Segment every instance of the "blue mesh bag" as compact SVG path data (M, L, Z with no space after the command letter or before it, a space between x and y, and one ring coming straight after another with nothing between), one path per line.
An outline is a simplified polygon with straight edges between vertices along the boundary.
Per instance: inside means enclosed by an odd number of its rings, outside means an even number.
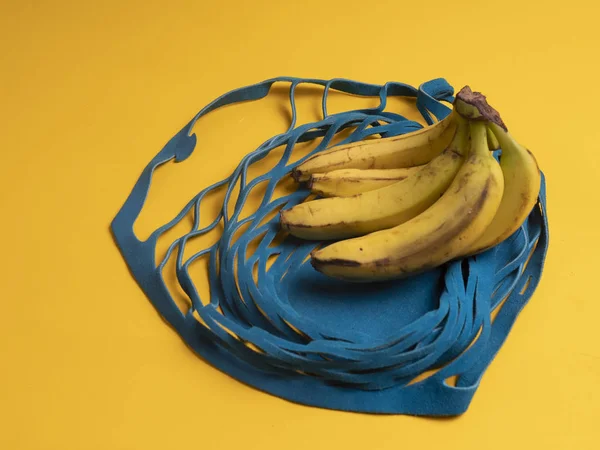
M387 100L395 96L412 98L427 125L448 116L455 91L444 79L430 80L417 88L397 82L375 85L344 79L328 80L278 77L228 92L204 107L148 163L111 225L114 238L135 280L160 314L194 352L211 365L253 387L291 401L324 408L359 412L437 416L458 415L466 411L485 371L503 343L522 308L527 304L539 282L548 246L545 183L543 172L538 202L521 228L505 241L482 254L449 263L419 275L400 280L362 284L344 282L321 275L307 261L310 252L321 243L281 235L277 212L306 200L311 193L301 185L287 195L274 196L276 185L308 158L328 147L373 137L388 137L422 129L422 124L386 110ZM230 176L196 193L173 219L153 231L144 242L136 237L133 227L145 204L154 171L166 162L184 162L196 147L195 123L205 115L223 106L266 98L275 83L288 84L291 122L286 132L273 136L242 158ZM322 91L322 118L318 122L297 124L297 88L302 85L318 86ZM331 91L357 96L379 98L379 106L328 114L327 101ZM200 227L200 206L208 194L220 188L227 189L220 212L208 226ZM191 213L193 220L188 232L172 242L164 258L156 258L157 240ZM201 257L208 257L209 298L203 302L190 274L190 266ZM162 270L173 257L176 279L191 304L187 311L180 309L168 288ZM189 241L222 226L219 240L185 259L183 253ZM253 187L266 182L267 188L258 209L242 219L241 212ZM254 178L248 177L248 170L276 149L282 154L275 166ZM290 163L297 143L319 142L309 153ZM345 137L334 145L331 140L342 133ZM177 165L166 165L164 170L176 170Z

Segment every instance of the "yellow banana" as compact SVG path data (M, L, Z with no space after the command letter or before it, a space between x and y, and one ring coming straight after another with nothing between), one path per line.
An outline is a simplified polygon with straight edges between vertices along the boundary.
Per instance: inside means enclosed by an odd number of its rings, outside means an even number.
M464 161L468 147L469 124L462 118L454 137L448 148L430 162L405 179L384 187L349 197L337 197L314 200L302 203L281 212L280 221L283 229L298 237L306 239L338 239L359 236L375 231L393 227L414 218L436 202L452 182Z
M531 152L521 145L506 131L500 126L494 123L489 123L489 127L497 138L502 149L500 162L505 182L503 197L499 208L493 221L480 238L467 250L467 254L479 253L496 245L512 235L524 222L537 202L541 181L541 174L535 158Z
M462 117L469 117L475 120L484 120L498 142L498 146L502 149L500 164L505 182L503 197L498 210L492 222L479 239L466 249L464 255L475 254L495 246L513 234L523 223L537 202L541 180L541 175L535 158L532 153L520 144L511 136L497 111L487 103L486 97L482 93L472 91L467 85L457 95L455 109Z
M398 136L373 140L366 140L344 145L333 147L310 158L292 172L292 176L298 181L307 181L312 173L321 173L339 169L355 168L360 169L386 169L411 167L427 163L445 149L452 139L456 126L455 114L453 110L446 118L432 125L416 131Z
M503 175L499 165L488 150L485 122L473 120L470 124L471 132L470 150L467 158L449 187L439 200L421 214L398 226L359 237L336 242L311 253L311 263L315 269L329 276L355 281L370 281L403 277L435 267L455 258L480 237L493 220L501 201L504 185Z
M312 192L325 197L347 197L384 187L402 180L419 170L423 166L415 166L415 167L392 169L340 169L325 173L318 173L311 176L308 182L308 186Z

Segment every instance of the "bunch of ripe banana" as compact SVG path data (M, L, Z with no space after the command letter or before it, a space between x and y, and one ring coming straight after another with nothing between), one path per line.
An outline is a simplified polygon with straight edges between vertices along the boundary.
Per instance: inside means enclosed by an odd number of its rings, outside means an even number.
M325 198L307 201L279 213L282 229L297 237L313 240L335 240L330 244L312 252L311 263L316 270L332 277L355 281L371 281L404 277L436 267L453 260L482 252L504 241L521 226L537 202L541 179L540 171L533 154L513 138L495 109L488 104L485 96L465 86L456 96L452 112L443 120L417 131L395 137L363 141L331 148L310 158L294 171L293 176L299 182L307 181L312 190ZM502 149L499 164L490 150Z

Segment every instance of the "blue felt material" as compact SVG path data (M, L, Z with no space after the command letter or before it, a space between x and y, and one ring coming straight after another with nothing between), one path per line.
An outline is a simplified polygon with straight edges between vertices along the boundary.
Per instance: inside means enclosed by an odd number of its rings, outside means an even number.
M279 245L272 244L279 231L278 215L261 225L270 212L302 202L310 193L302 187L283 198L272 199L276 183L309 157L328 147L331 138L344 129L355 127L350 136L341 143L357 141L371 135L387 137L421 129L422 125L385 109L389 96L416 97L416 106L428 124L445 117L451 110L442 102L452 102L454 90L444 79L434 79L416 88L397 82L375 85L343 79L326 80L279 77L232 91L211 102L180 130L147 165L112 224L113 235L135 279L161 315L193 350L214 366L245 383L288 400L326 408L366 412L441 416L461 414L467 409L482 376L506 338L520 310L525 306L539 282L549 241L544 176L538 202L525 224L506 241L485 253L403 280L360 285L330 279L312 269L306 258L317 243L288 237ZM145 242L135 236L133 226L144 205L155 168L169 161L182 162L193 153L197 137L190 132L198 119L217 108L234 103L265 98L275 83L289 83L292 118L288 131L272 137L242 159L229 178L199 191L171 221L155 230ZM295 92L300 83L323 86L322 120L310 124L296 124ZM327 98L331 90L381 99L378 107L328 115ZM164 260L155 262L155 249L158 238L191 211L195 212L192 231L172 243ZM199 230L201 201L209 192L228 184L221 214L208 226ZM210 304L204 306L189 274L189 266L202 255L209 255ZM166 286L162 273L168 258L176 258L176 278L193 305L186 314L180 311ZM184 261L182 250L190 238L213 230L221 222L224 230L218 242ZM281 159L274 168L252 180L247 178L247 169L277 147L285 147ZM268 180L266 195L256 212L240 221L240 212L253 186ZM318 146L309 154L293 163L288 161L296 143L324 137ZM233 210L228 210L227 202L239 180L242 186ZM261 239L257 249L251 256L246 249L254 239ZM232 239L237 230L248 223L248 227L236 241ZM266 265L270 255L279 255L268 271ZM453 376L458 377L455 386L444 381ZM259 274L256 283L251 275L255 265ZM204 325L192 315L194 311L202 318ZM415 381L427 371L431 376ZM497 315L492 322L491 312L497 308ZM236 266L239 289L234 282ZM261 351L252 350L246 343L252 344Z

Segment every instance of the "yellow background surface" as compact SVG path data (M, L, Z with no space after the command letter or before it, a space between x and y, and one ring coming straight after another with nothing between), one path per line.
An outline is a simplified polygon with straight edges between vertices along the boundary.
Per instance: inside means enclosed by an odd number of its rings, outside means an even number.
M600 410L600 372L598 278L598 200L600 128L598 124L598 9L590 1L571 0L554 7L540 1L505 0L494 3L462 0L417 2L389 1L189 1L0 1L0 226L2 239L0 357L0 449L88 449L241 448L286 449L509 448L598 449ZM107 229L142 169L168 139L204 105L226 91L279 75L349 78L379 84L393 79L414 85L441 76L458 89L466 83L486 94L517 138L533 150L548 180L550 248L542 281L483 380L467 413L458 418L439 420L401 416L376 416L337 412L296 405L245 386L205 364L163 323L130 275ZM199 127L199 145L189 162L156 177L161 189L152 192L149 213L140 224L141 233L171 216L192 193L231 172L243 154L283 128L285 120L268 122L270 102L216 113Z

